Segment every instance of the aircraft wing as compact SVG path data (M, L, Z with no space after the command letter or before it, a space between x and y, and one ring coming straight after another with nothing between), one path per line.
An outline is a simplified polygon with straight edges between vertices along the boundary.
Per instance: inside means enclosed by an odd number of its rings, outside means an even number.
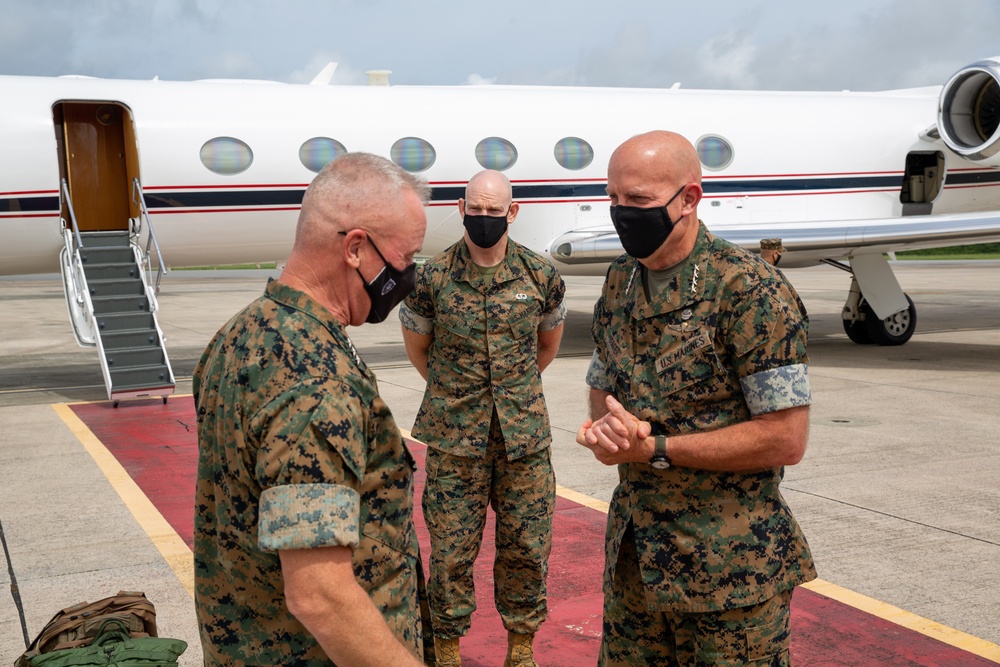
M759 251L761 239L780 238L785 251L782 255L782 268L812 265L824 259L842 259L854 256L919 249L1000 241L1000 211L921 215L888 218L724 225L706 224L714 234L753 251ZM608 262L624 252L613 226L609 225L575 230L561 236L550 245L553 258L568 264Z

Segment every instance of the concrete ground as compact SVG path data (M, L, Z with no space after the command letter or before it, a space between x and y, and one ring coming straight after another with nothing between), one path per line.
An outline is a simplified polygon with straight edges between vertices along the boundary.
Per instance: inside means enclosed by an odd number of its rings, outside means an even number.
M898 279L918 308L917 334L901 347L858 346L847 340L838 317L849 285L849 275L826 267L788 271L810 314L810 375L814 398L809 450L803 462L785 472L784 493L810 541L821 579L993 644L999 644L1000 502L1000 262L903 262L893 265ZM114 594L119 588L144 590L156 606L162 635L181 638L192 644L182 664L198 664L199 652L190 596L53 404L107 399L95 351L74 345L59 280L54 277L0 278L0 523L6 554L0 577L0 661L12 662L23 649L23 633L15 597L19 597L30 637L62 606ZM559 485L602 502L609 500L617 477L573 441L586 410L585 370L590 356L589 320L602 278L567 277L569 320L560 355L543 377L554 432L553 455ZM242 272L173 272L164 280L160 316L178 383L178 400L189 400L191 372L207 341L230 315L261 293L268 271ZM378 374L381 391L403 428L411 427L423 392L423 381L407 362L394 314L386 323L349 330L360 353Z

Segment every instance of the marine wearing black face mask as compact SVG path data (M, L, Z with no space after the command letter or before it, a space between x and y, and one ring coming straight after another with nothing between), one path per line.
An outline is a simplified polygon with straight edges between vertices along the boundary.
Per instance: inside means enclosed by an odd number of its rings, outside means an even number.
M507 218L509 211L500 216L464 214L463 223L471 241L477 246L484 249L491 248L497 244L507 230L509 224Z
M671 220L666 209L687 186L683 185L665 205L647 208L617 205L609 207L612 221L626 252L637 259L647 258L658 249L673 231L676 221Z
M382 322L389 314L414 288L415 284L416 264L412 263L402 270L398 270L386 260L372 239L368 237L370 243L384 263L384 267L370 282L366 281L360 270L356 269L364 284L364 288L370 299L371 305L366 322L373 324ZM342 230L339 234L347 234Z

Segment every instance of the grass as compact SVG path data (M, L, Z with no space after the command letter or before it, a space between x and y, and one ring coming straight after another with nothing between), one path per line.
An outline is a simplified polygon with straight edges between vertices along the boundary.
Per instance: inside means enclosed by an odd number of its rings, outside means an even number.
M900 260L933 260L1000 259L1000 243L987 243L983 244L967 245L911 251L896 252L896 258Z
M1000 243L987 243L983 244L969 245L910 251L904 251L896 253L896 260L1000 260ZM265 262L263 263L250 263L227 265L207 266L170 267L172 271L196 270L272 269L277 267L277 262ZM419 256L415 261L420 264L427 260Z

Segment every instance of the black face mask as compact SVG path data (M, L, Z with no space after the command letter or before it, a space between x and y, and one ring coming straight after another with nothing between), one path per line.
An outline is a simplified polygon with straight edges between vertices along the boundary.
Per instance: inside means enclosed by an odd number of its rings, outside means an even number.
M669 218L666 208L685 189L686 184L676 192L664 206L646 208L627 206L610 206L610 213L612 221L626 252L637 259L643 259L655 253L672 232L676 223Z
M468 232L470 240L478 247L484 249L492 248L499 242L508 228L507 213L501 216L475 215L466 214L463 221L465 228Z
M387 262L382 254L372 240L367 238L385 264L384 268L369 282L365 282L364 288L370 298L371 304L366 322L373 324L382 322L389 314L415 287L416 264L412 263L400 271ZM364 276L356 269L364 282Z

